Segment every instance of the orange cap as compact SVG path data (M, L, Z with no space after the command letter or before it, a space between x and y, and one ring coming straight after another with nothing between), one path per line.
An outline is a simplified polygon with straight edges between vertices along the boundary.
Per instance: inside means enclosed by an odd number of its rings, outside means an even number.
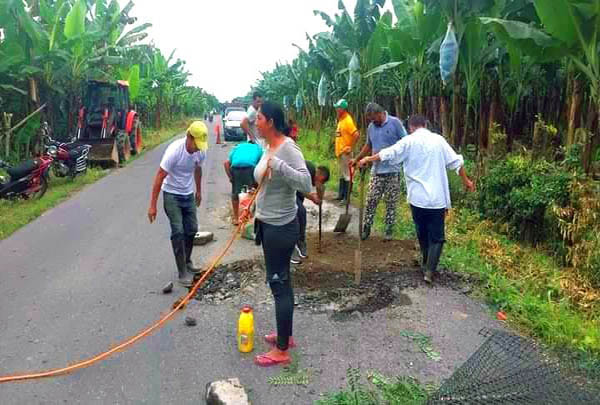
M243 307L241 311L245 313L249 313L253 311L252 307L248 305L247 305Z

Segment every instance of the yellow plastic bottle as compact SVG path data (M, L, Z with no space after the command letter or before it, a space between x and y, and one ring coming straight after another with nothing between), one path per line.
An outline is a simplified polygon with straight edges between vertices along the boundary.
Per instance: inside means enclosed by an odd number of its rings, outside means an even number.
M244 306L241 311L238 323L237 339L239 352L246 353L253 351L254 339L254 328L253 309L249 306Z

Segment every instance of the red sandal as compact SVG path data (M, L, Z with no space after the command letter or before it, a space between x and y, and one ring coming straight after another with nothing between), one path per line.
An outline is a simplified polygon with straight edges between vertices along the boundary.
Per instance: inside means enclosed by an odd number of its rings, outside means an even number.
M277 335L276 333L272 333L264 336L264 340L269 344L275 346L276 346L277 342ZM293 337L290 337L288 343L288 349L295 348L296 346L295 342Z
M264 354L255 356L254 363L257 365L263 367L267 367L279 365L286 365L290 363L291 362L291 358L280 360L270 357L268 353Z

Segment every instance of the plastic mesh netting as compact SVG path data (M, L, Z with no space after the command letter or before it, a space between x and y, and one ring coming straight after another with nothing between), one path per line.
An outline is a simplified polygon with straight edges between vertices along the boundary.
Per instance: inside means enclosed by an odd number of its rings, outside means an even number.
M562 376L557 362L545 356L535 343L525 338L513 335L503 331L483 329L480 333L488 338L483 344L440 388L429 400L429 404L585 404L600 403L598 398L587 392Z

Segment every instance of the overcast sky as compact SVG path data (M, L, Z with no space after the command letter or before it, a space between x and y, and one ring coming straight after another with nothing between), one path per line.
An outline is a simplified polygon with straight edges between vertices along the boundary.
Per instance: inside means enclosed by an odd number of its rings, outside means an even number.
M150 22L154 25L149 31L150 37L167 57L173 49L177 49L175 56L185 60L189 71L193 74L190 82L217 96L220 101L228 101L235 97L245 95L260 76L260 72L271 70L277 62L289 62L298 54L293 42L307 49L306 33L314 34L328 29L321 18L313 14L314 9L325 11L331 16L336 13L338 0L137 0L131 14L138 17L138 23ZM345 0L346 6L352 13L357 0ZM123 5L126 0L119 0Z

